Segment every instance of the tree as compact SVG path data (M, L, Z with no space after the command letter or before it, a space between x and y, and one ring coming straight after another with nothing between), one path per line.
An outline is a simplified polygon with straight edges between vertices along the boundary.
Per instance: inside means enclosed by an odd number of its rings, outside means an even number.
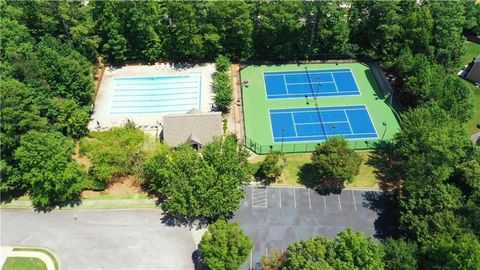
M320 54L322 55L329 54L342 54L348 51L349 31L347 19L347 9L340 7L341 3L339 2L319 1L314 3L314 8L311 10L317 14L314 14L317 23L315 27L316 31L314 35L314 41L312 47L312 55ZM310 18L313 25L314 21L314 18Z
M223 140L217 137L211 144L205 146L201 155L189 145L184 145L172 151L157 153L147 160L145 167L145 173L146 185L154 192L162 195L163 201L161 207L168 214L181 220L191 220L210 221L229 217L238 207L243 194L241 187L250 177L246 159L246 152L237 146L235 137L227 137Z
M303 240L296 242L290 244L287 249L284 255L284 261L281 269L289 270L300 269L320 269L331 270L336 269L330 265L328 261L328 256L332 254L327 250L327 248L329 241L323 237L314 237L307 240Z
M402 228L410 238L421 243L426 243L430 241L437 235L444 233L451 233L458 232L460 223L456 213L461 208L461 193L455 186L448 184L430 184L422 186L417 184L413 185L408 182L416 179L407 179L406 184L402 191L399 204L401 230Z
M35 131L31 131L21 137L20 145L16 150L14 154L15 159L18 163L18 169L23 180L28 183L29 196L34 207L38 209L47 210L52 208L57 205L62 206L75 203L79 200L85 173L81 166L72 160L73 148L73 143L68 139L59 133L46 133Z
M281 269L284 259L284 254L281 250L275 249L274 249L271 256L262 256L261 259L262 269L265 270L277 270Z
M213 83L212 87L215 93L214 101L217 109L223 112L227 112L233 100L233 90L230 76L229 71L224 69L226 68L226 60L220 57L217 59L220 65L217 68L217 72L214 73L213 78ZM221 71L219 70L224 70L226 71Z
M366 238L364 234L359 232L355 232L350 229L346 229L338 234L333 241L328 244L329 253L332 254L329 258L329 262L333 269L363 269L367 270L384 269L383 256L384 258L384 251L382 246L374 242L370 237Z
M243 231L237 223L228 223L223 220L220 220L209 226L208 231L204 234L200 243L199 244L199 248L204 262L207 267L212 270L219 269L238 269L248 257L253 246L253 242Z
M468 234L462 234L457 237L454 236L450 233L442 235L434 239L431 245L427 245L425 248L425 256L423 264L423 269L430 270L430 269L441 270L466 270L477 269L480 265L480 243L474 235Z
M449 69L455 68L458 64L464 50L464 41L465 39L462 34L465 20L464 13L464 4L460 1L451 1L447 2L439 1L428 2L428 6L431 12L434 23L432 35L432 40L434 49L434 57L437 63L438 63Z
M2 105L0 109L2 119L0 127L0 135L2 146L1 157L11 161L13 152L17 148L21 136L31 130L41 130L46 128L47 123L46 119L40 116L39 107L36 101L35 93L28 87L22 83L12 79L4 81L0 81L0 98Z
M282 153L278 152L270 152L265 158L260 165L258 169L257 174L261 179L265 179L266 182L269 183L275 182L280 176L285 166L285 158Z
M402 239L396 240L392 238L387 238L383 243L385 254L384 260L385 264L385 270L414 270L418 269L417 256L417 247L415 243L408 242Z
M345 181L349 183L353 180L354 176L358 174L360 165L362 161L359 155L352 150L348 148L346 140L340 137L330 137L323 143L317 146L311 157L313 167L318 177L320 186L338 188L343 186Z
M395 137L395 141L396 151L400 157L402 170L406 173L404 177L411 179L408 184L422 187L445 181L454 171L455 166L468 155L466 154L472 146L462 126L455 121L443 110L436 106L430 106L428 107L420 107L404 115L403 120L403 128Z
M465 34L466 31L466 33L474 35L479 35L480 33L480 4L479 4L474 0L466 0L465 2L464 0L465 18L465 22L463 28Z
M371 238L367 238L361 233L352 231L351 229L347 229L338 233L334 240L330 241L323 237L314 237L307 240L303 240L290 244L285 253L283 264L281 269L347 269L360 269L373 270L384 269L383 259L384 253L382 246L374 242Z
M51 109L48 111L47 116L51 121L53 125L58 131L62 132L65 136L69 136L75 139L78 139L87 135L88 133L87 125L90 120L90 115L89 111L85 108L81 108L73 99L69 99L54 98L52 101Z

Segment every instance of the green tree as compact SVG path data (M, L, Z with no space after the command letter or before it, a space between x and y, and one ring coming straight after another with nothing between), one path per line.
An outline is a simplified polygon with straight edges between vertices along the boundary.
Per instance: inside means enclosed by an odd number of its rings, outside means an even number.
M340 2L326 1L319 1L314 3L315 7L312 9L316 18L316 31L314 37L314 41L312 45L312 55L321 54L341 54L347 52L349 40L349 29L347 19L347 9L340 7L341 3Z
M328 250L331 255L328 260L333 269L363 269L367 270L384 269L383 256L384 258L384 251L382 246L374 242L372 238L366 237L363 233L355 232L350 229L346 229L338 234L333 241L328 244Z
M14 157L18 164L18 169L23 180L28 183L29 189L29 196L34 207L38 209L50 209L57 205L62 206L69 204L73 204L79 200L85 173L81 166L72 160L73 150L73 143L68 139L59 133L44 133L35 131L31 131L21 137L20 146L15 150Z
M447 2L439 1L428 2L428 6L431 12L434 23L432 35L432 40L434 49L434 57L435 61L448 69L456 68L460 59L464 51L464 41L465 39L462 34L465 20L464 13L464 4L460 1L451 1Z
M326 238L322 237L314 237L307 240L303 240L296 242L290 244L287 249L284 256L284 261L281 269L289 270L300 269L320 269L331 270L336 269L331 266L327 260L329 255L331 254L327 248L329 242Z
M462 2L464 2L465 16L465 22L463 28L464 32L469 33L467 34L479 35L480 33L480 4L479 4L474 0L466 0Z
M270 183L274 182L280 177L285 166L285 158L283 153L277 152L270 152L261 163L258 169L257 174L261 179L265 179L266 183Z
M384 260L385 266L385 270L414 270L418 269L417 254L417 247L415 243L408 242L402 239L396 240L392 238L388 238L382 243L384 248L385 254Z
M4 81L0 81L0 98L2 105L0 108L1 116L0 135L2 146L1 157L11 161L13 152L17 147L21 136L31 130L41 130L46 128L47 123L46 119L40 116L39 107L36 101L35 93L27 86L13 79L11 79Z
M430 269L441 270L467 270L478 269L480 265L480 244L474 235L468 234L462 234L457 237L451 235L453 234L449 233L435 238L431 245L427 245L425 248L425 256L423 264L423 269L430 270Z
M127 59L127 40L123 35L123 31L121 18L118 13L117 2L109 1L96 1L92 3L93 7L93 15L101 40L100 44L102 52L107 56L108 60L114 63L122 62Z
M47 116L51 121L56 129L61 132L66 136L69 136L75 139L78 139L87 135L88 133L87 125L90 119L90 115L89 111L85 108L81 108L74 100L70 99L66 99L54 98L52 100L52 104L51 108L48 112Z
M317 146L311 157L313 167L318 178L318 185L324 187L329 187L338 188L343 186L345 182L349 183L353 181L354 176L358 174L360 165L362 161L359 155L352 150L348 148L346 140L340 137L331 137L321 144Z
M204 234L200 243L199 244L199 248L204 262L207 267L212 270L219 269L238 269L248 257L253 246L253 242L243 231L237 223L228 223L223 220L219 220L208 227L208 231Z
M416 179L407 179L405 184L408 186L403 188L399 203L400 219L400 223L401 227L410 238L421 243L426 243L432 240L436 235L444 233L453 233L459 231L460 221L455 213L460 209L462 194L455 186L448 184L430 184L422 186L416 184L409 184Z
M215 93L214 101L217 109L223 112L227 112L233 100L233 90L230 76L228 72L217 72L213 76L213 83L212 87ZM221 65L220 68L224 68Z
M209 145L205 146L202 155L188 145L181 146L175 150L158 153L149 158L144 166L146 183L150 190L162 195L164 200L161 206L164 211L173 217L193 219L198 219L202 221L209 221L229 217L233 211L237 209L244 192L240 187L249 178L245 150L240 150L233 136L232 140L227 138L223 141L217 139Z
M402 167L406 177L412 179L409 184L422 187L428 185L445 181L454 171L455 166L467 156L467 152L471 149L471 144L462 126L455 121L443 110L436 106L430 106L428 107L420 107L404 115L403 122L403 128L395 137L396 151L399 155Z

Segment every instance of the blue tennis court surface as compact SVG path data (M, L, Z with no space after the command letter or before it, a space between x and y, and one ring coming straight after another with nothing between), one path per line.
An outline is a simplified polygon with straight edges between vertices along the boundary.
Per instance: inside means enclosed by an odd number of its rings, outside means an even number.
M192 75L176 76L117 78L113 79L110 100L109 114L113 115L140 114L150 114L179 112L186 112L193 108L200 109L201 79L201 74L190 74Z
M267 96L268 99L289 98L295 98L309 96L333 96L356 95L360 94L351 70L349 69L332 69L330 70L316 70L269 72L264 72L264 79Z
M269 111L274 142L288 142L303 141L324 140L329 137L334 136L339 136L350 139L377 138L377 134L366 107L363 105L354 105L352 106L324 107L312 108L269 109Z

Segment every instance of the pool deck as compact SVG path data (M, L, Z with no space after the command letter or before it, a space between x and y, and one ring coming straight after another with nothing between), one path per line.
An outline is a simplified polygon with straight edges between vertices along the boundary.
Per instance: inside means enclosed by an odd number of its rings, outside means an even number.
M110 99L112 90L113 79L124 77L151 77L170 76L189 75L193 73L201 73L201 106L200 111L206 112L210 111L213 103L212 82L212 75L215 71L215 65L210 63L200 64L189 66L181 66L177 64L163 64L149 65L126 66L119 68L107 68L104 73L95 102L94 109L91 119L88 126L89 130L104 130L113 127L124 125L128 120L132 121L143 130L151 135L158 136L160 130L160 126L163 122L163 116L168 113L146 114L118 115L113 115L109 114Z

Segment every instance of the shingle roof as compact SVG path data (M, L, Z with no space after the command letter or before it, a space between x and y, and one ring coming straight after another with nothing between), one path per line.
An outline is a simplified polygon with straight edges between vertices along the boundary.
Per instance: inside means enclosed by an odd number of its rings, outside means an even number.
M176 147L185 142L194 142L203 145L212 141L214 137L222 135L222 120L220 112L200 112L195 109L193 109L184 114L172 114L164 116L163 135L164 140L172 147Z
M477 57L474 61L474 63L480 63L480 55L478 56Z

